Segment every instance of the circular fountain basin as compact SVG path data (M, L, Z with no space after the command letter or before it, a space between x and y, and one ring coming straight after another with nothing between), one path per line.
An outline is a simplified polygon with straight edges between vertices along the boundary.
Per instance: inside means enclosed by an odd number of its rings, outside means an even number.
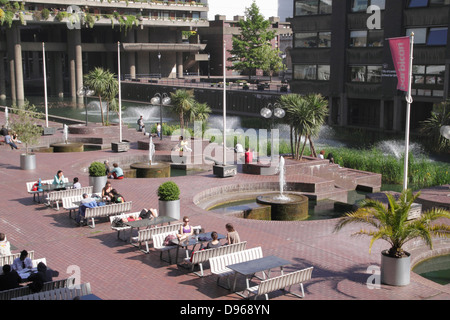
M68 143L55 143L50 145L50 147L53 147L53 152L82 152L84 151L84 147L83 143L70 142Z
M282 197L280 194L274 193L276 194L269 194L261 195L256 197L256 202L261 204L270 205L271 207L271 220L287 221L302 220L308 218L308 197L303 195L288 193L284 193Z
M171 171L170 163L166 162L161 162L150 164L147 162L141 162L137 163L130 164L130 169L136 169L136 178L151 178L170 177Z

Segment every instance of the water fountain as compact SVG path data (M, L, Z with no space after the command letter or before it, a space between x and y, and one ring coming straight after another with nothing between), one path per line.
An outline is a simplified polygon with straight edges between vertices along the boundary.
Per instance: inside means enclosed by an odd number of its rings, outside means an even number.
M54 143L49 146L53 148L53 152L82 152L84 151L84 147L83 143L73 142L69 142L68 139L68 135L69 129L68 127L65 123L63 126L63 142L61 143Z
M148 162L144 162L134 163L130 165L130 168L136 170L136 178L149 178L166 177L170 177L171 171L170 163L164 162L158 162L158 163L154 161L155 151L155 146L153 142L153 138L150 134L149 145Z
M273 193L257 196L256 201L258 204L270 205L271 209L271 220L281 220L285 221L290 220L304 220L308 215L308 197L298 194L284 192L285 180L285 162L284 157L280 157L278 169L279 173L279 186L280 190L279 193Z

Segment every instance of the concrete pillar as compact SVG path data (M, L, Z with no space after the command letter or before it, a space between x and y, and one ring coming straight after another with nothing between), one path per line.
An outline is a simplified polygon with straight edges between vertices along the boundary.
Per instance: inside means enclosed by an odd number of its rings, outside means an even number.
M6 33L7 55L7 59L10 78L10 82L11 98L14 103L17 100L16 93L15 68L14 57L14 46L13 48L14 40L14 36L12 28L7 28Z
M16 97L19 103L22 103L25 99L24 93L23 70L22 51L20 37L20 29L13 24L12 28L14 36L14 61L15 67L16 89Z
M64 97L64 85L63 80L62 59L62 53L60 52L55 52L54 55L54 61L53 63L54 67L55 91L56 95L61 98Z
M177 50L176 55L176 64L177 74L177 78L183 78L183 52L178 52ZM178 30L177 33L176 37L177 37L176 42L178 43L182 43L182 35L181 30Z
M131 51L127 52L127 58L129 70L129 72L131 79L135 79L136 77L136 52L133 51L129 52ZM132 30L128 32L127 37L126 39L128 43L134 43L135 41L134 31Z
M81 30L79 29L75 29L75 35L74 39L75 45L75 57L76 79L76 90L77 90L83 86L83 68L82 53L81 34Z
M3 51L0 51L0 100L2 100L6 99L6 84L5 86L6 81L4 63L4 57L5 55Z
M137 67L138 65L137 72L139 74L146 74L146 75L150 73L150 68L149 63L150 61L149 56L149 52L137 52ZM139 29L135 32L137 32L136 37L136 42L141 43L149 43L148 28L143 28L145 29Z
M77 89L76 84L76 78L75 57L75 56L74 34L76 30L72 30L68 29L67 32L67 39L68 37L67 45L68 65L69 69L70 87L70 96L73 98L77 97L76 96Z

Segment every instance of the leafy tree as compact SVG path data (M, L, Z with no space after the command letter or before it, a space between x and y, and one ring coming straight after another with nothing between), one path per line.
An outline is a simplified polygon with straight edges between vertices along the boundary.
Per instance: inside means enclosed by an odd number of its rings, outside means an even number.
M274 72L284 71L286 68L281 57L281 51L277 48L274 49L270 44L266 44L260 47L260 56L266 58L262 62L261 69L270 75L270 78L272 78Z
M238 24L238 25L242 33L232 36L233 47L230 51L231 57L227 60L233 62L233 65L227 69L236 70L242 72L248 72L250 80L252 72L255 73L257 69L263 69L264 65L268 65L265 61L267 57L263 54L268 48L261 49L261 47L268 45L275 36L275 31L268 30L270 26L270 21L265 19L260 13L258 6L253 2L249 8L246 8L245 15L245 19L241 19Z
M450 140L442 136L440 130L442 126L446 126L450 125L450 100L434 105L434 110L429 118L421 122L420 132L429 138L431 147L434 150L439 152L442 151L446 151L450 150Z
M29 145L33 145L39 142L39 139L42 134L43 128L36 123L38 119L42 118L42 114L36 112L36 108L34 105L30 105L28 101L26 101L22 106L18 107L13 106L12 112L18 115L14 119L11 125L12 130L16 132L21 141L25 144L26 148L26 154L28 154L28 149Z
M180 89L173 92L171 92L172 107L173 111L179 115L180 123L180 128L183 136L185 120L185 115L189 113L191 108L194 106L195 102L193 90Z
M433 221L442 218L450 218L450 212L441 208L434 208L422 213L419 219L407 220L411 206L415 200L419 197L420 193L413 195L411 190L406 190L401 193L397 201L392 194L387 194L389 205L385 206L380 201L369 199L363 200L360 204L360 208L353 213L349 213L340 219L335 226L335 231L338 231L348 224L361 223L370 226L370 230L362 229L352 235L366 235L372 237L370 244L369 251L372 247L374 241L381 239L387 241L391 246L388 252L389 256L394 257L402 257L404 254L403 246L408 242L415 239L422 239L432 250L432 236L445 237L450 238L450 227L447 223L432 224Z

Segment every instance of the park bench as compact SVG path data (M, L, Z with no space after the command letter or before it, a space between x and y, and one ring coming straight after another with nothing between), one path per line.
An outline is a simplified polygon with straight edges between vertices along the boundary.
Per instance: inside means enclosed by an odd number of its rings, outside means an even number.
M232 253L210 258L209 260L211 273L218 276L217 283L220 286L219 280L223 277L227 277L228 288L227 289L231 288L229 280L230 275L234 274L234 271L228 268L227 265L235 264L252 260L261 258L263 257L262 248L260 247L256 247L254 248L248 249Z
M302 298L306 295L304 293L303 282L311 279L313 267L308 268L304 269L282 275L262 281L257 285L246 289L249 298L251 293L254 295L254 299L261 295L265 295L266 300L268 300L268 294L277 290L283 290L287 287L290 287L287 291L298 297ZM291 286L299 283L302 294L300 295L290 291Z
M140 250L145 253L149 253L149 242L153 240L152 239L153 236L158 234L165 233L173 231L178 231L182 223L177 223L173 224L151 228L146 229L142 230L139 230L138 233L137 237L133 237L132 240L133 241L139 245L133 244L134 246L138 246L139 250ZM143 242L145 243L146 249L144 250L140 249Z
M164 241L167 236L170 235L175 235L175 237L178 233L178 229L173 231L157 234L156 234L152 236L153 246L155 250L160 251L160 259L164 261L169 262L171 265L171 259L170 250L178 248L177 247L177 246L172 244L166 245L164 245ZM163 252L167 252L166 251L168 252L168 261L163 259Z
M0 291L0 300L12 300L12 299L32 294L33 293L27 285L23 287L10 290ZM66 279L58 280L44 283L41 292L48 291L60 288L72 287L75 283L75 278L74 277Z
M122 214L131 210L132 206L132 202L130 200L129 202L109 204L109 205L102 206L90 208L86 208L85 213L85 219L91 219L92 223L91 228L95 228L95 218L108 217L114 215L118 215Z
M120 237L120 231L123 231L131 228L130 226L126 226L126 225L119 227L113 226L113 221L117 218L122 218L120 219L132 217L135 219L139 218L140 212L133 212L131 213L123 213L119 215L117 215L109 216L110 221L111 225L111 229L117 231L117 235L119 239Z
M44 192L45 191L34 191L32 190L34 185L39 181L37 179L36 181L26 182L27 191L29 194L33 194L33 201L38 202L40 202L40 194L42 193L43 196ZM48 179L50 180L41 180L41 184L51 184L53 183L53 179ZM68 183L68 178L64 178L64 183ZM38 201L36 201L36 194L38 197Z
M44 291L15 298L10 300L73 300L92 293L91 290L90 283L84 283L70 288L64 287L66 288L60 288L52 290Z
M229 245L225 245L217 248L206 249L202 250L194 251L191 257L183 259L188 263L192 265L191 271L193 271L196 264L198 264L200 269L200 273L196 272L193 273L203 278L203 263L207 261L211 258L228 254L231 254L236 252L245 250L247 242L245 241L243 242L237 243Z
M0 266L8 265L12 265L15 259L20 257L20 253L14 253L14 254L2 256L0 256ZM32 261L34 258L34 251L28 251L28 259L29 257ZM2 273L3 272L0 267L0 273Z
M92 194L93 188L93 186L86 186L88 187L84 187L77 189L71 189L56 191L49 192L48 196L46 199L50 205L56 204L56 210L59 210L59 203L63 198L75 196L81 196L86 193L87 194Z

